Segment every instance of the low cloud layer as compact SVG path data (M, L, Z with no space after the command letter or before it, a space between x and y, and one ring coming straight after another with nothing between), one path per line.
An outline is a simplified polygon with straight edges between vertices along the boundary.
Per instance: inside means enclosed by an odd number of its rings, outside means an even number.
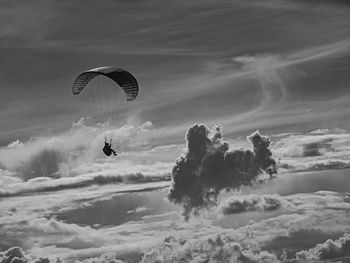
M248 142L253 145L253 150L229 149L230 145L224 141L221 127L217 126L210 130L204 125L195 125L189 128L187 150L183 149L183 145L163 145L154 147L153 143L163 131L154 129L151 123L147 122L138 126L128 125L119 128L104 126L99 127L87 125L85 119L80 119L70 130L58 135L36 137L24 142L17 140L0 149L0 195L6 196L39 191L56 190L79 187L96 184L127 182L144 182L160 180L168 180L174 160L181 152L186 151L185 155L179 159L172 172L173 176L174 186L171 192L172 200L178 203L183 203L182 197L187 196L189 207L202 207L214 202L217 193L226 188L231 189L241 185L248 184L255 180L257 175L263 171L270 173L274 173L276 162L271 153L278 159L280 172L319 170L339 168L345 168L350 166L350 135L346 131L338 129L334 130L321 129L304 134L294 133L274 136L272 145L267 137L261 135L257 132L248 137ZM114 146L118 145L121 153L117 158L106 158L101 151L104 137L113 138Z
M58 257L63 262L136 262L152 263L161 262L281 262L287 263L308 262L312 259L322 260L339 258L347 255L349 239L347 235L337 240L341 233L349 233L349 219L345 216L349 210L348 196L332 192L320 192L316 193L291 195L282 197L272 196L291 205L282 213L272 213L267 217L254 220L249 213L244 213L247 219L244 225L238 228L223 228L204 218L195 218L188 222L181 220L175 212L145 217L139 221L131 221L118 226L108 226L96 229L82 224L63 222L54 218L48 219L42 215L29 213L28 209L35 211L42 209L43 205L48 205L41 212L46 213L52 209L56 210L58 205L67 208L67 200L60 200L58 193L53 192L45 198L47 202L41 204L43 198L39 196L21 197L9 199L17 209L10 209L10 203L6 203L9 207L2 207L0 212L2 216L0 222L3 227L2 232L3 241L11 239L24 241L10 246L22 246L24 259L20 262L34 263L38 258L47 258L52 262L56 262ZM91 205L91 197L85 192L80 196L72 192L75 199L69 201L75 203L79 200L87 200L81 206ZM18 248L9 250L7 245L0 257L14 255ZM34 207L25 205L23 201L32 202L34 198L41 201ZM331 237L337 241L328 241L323 245L315 245L323 242ZM106 198L106 191L101 191L102 198ZM230 215L232 221L236 219L238 215ZM305 239L300 246L300 237ZM283 203L281 208L286 208ZM7 211L11 211L11 216Z
M299 252L296 254L298 261L305 261L320 260L324 261L331 260L336 260L341 262L341 260L346 259L350 256L350 234L345 234L337 240L328 239L327 241L321 244L317 244L314 248L307 250Z
M262 135L257 131L247 137L248 141L252 144L253 150L248 150L240 149L230 150L230 145L224 141L222 129L220 126L216 126L211 130L206 126L196 124L189 128L186 135L187 147L186 153L177 160L172 172L172 186L169 192L168 199L184 206L184 214L187 219L191 211L196 211L198 208L209 207L216 204L219 192L224 189L228 190L237 188L243 185L251 184L257 177L260 173L265 172L271 175L277 173L277 167L276 162L269 149L270 141L268 137Z
M221 203L220 207L222 214L226 215L245 212L252 211L270 211L275 210L281 207L283 200L277 196L272 196L246 195L240 196L232 196Z
M196 240L178 240L173 236L169 236L165 238L162 246L156 249L153 249L143 255L140 263L190 262L210 262L215 263L244 262L257 263L261 262L290 263L319 262L324 262L328 260L335 260L340 261L348 258L350 254L350 234L345 234L337 240L330 239L323 243L317 245L313 248L297 252L294 257L289 258L286 252L279 256L267 251L263 250L255 243L252 240L241 243L233 240L227 236L219 234ZM43 257L36 258L30 255L26 255L20 247L12 247L5 251L0 253L0 260L4 263L46 263L55 262ZM88 263L120 263L127 262L117 258L119 257L113 252L103 254L99 256L75 262ZM62 262L58 257L55 263Z
M244 262L255 263L259 262L292 263L319 262L324 262L329 260L342 262L350 256L350 234L345 234L336 241L330 239L321 244L317 244L314 248L297 252L294 257L288 257L286 251L279 256L275 255L274 253L263 250L255 243L252 240L241 243L235 241L224 235L218 235L195 241L178 240L171 236L165 239L163 247L159 249L155 249L149 252L144 255L142 263L169 262L210 262L215 263L228 262Z
M178 241L173 237L169 237L165 240L163 249L155 249L144 255L142 263L167 262L204 262L221 263L228 262L249 262L253 263L262 262L277 262L276 256L266 251L260 251L258 248L249 250L244 249L240 244L221 235L218 235L206 238L203 240L190 241L182 240Z
M140 172L136 173L123 173L115 174L112 172L111 174L107 173L91 173L91 174L73 177L67 177L55 179L40 177L24 182L19 181L12 184L5 188L0 187L0 197L6 197L17 196L32 193L36 193L69 189L91 186L92 185L103 185L115 183L135 184L167 181L164 183L159 185L158 187L163 187L168 186L169 176L167 173L158 173L160 172L155 170L153 174L149 174ZM144 184L144 189L148 189L148 186ZM150 187L156 189L156 187Z
M38 258L34 259L29 257L29 258L25 256L21 248L19 247L13 247L3 252L0 252L0 262L5 263L27 263L31 262L36 263L50 263L49 259L47 258Z
M76 174L74 169L82 165L90 165L95 162L104 157L102 150L104 138L113 139L113 146L126 153L137 150L140 150L147 145L150 135L153 131L151 122L146 122L138 126L132 125L126 125L118 128L106 125L92 126L86 124L86 119L83 118L75 123L70 130L58 135L34 137L26 142L15 141L5 147L0 148L0 167L14 173L23 180L27 180L38 177L51 177L74 176ZM103 162L108 161L108 158L103 158Z
M344 168L350 167L350 134L344 130L340 129L328 130L330 129L318 129L305 134L296 134L296 133L284 135L275 139L276 142L273 146L273 153L281 159L280 166L281 169L286 169L290 171L297 171L318 170Z
M114 183L142 183L162 181L169 181L172 162L167 162L166 158L173 160L182 150L175 145L170 145L155 147L149 142L155 132L150 121L137 126L129 124L118 128L106 125L96 126L87 124L87 120L83 118L74 124L71 129L58 135L50 135L34 137L25 142L17 140L4 147L0 147L0 197L13 196L37 192L55 191L59 190ZM108 158L102 153L103 142L105 137L113 140L113 146L120 154L115 158Z

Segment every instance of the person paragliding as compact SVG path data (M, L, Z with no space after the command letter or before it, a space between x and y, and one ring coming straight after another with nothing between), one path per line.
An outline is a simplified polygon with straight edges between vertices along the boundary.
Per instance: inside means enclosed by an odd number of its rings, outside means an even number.
M112 155L112 152L114 156L118 156L117 155L116 151L111 148L112 147L111 142L112 144L112 138L108 144L108 142L106 138L105 137L104 145L103 149L102 149L105 155L110 156Z
M107 66L104 67L100 67L88 70L81 73L75 78L72 89L73 95L79 95L84 92L86 86L94 79L98 77L103 77L111 80L118 85L114 85L110 88L108 88L108 93L104 88L97 86L89 87L94 91L91 95L92 102L95 102L96 106L96 115L100 118L96 118L100 121L108 123L117 117L118 103L119 100L118 91L122 90L126 97L126 101L134 101L137 97L139 92L139 88L137 80L132 74L125 70L117 67ZM104 154L108 156L112 155L117 156L116 150L112 149L111 140L108 144L107 137L105 139L103 150ZM87 101L88 104L95 104Z

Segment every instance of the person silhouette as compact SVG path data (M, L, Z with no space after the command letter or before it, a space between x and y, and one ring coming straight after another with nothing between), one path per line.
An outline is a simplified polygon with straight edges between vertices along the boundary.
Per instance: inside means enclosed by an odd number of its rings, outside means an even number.
M116 151L111 148L112 146L111 144L112 140L112 138L108 144L106 137L105 139L104 146L102 150L103 150L104 154L107 156L111 156L112 153L114 156L118 156L117 155Z

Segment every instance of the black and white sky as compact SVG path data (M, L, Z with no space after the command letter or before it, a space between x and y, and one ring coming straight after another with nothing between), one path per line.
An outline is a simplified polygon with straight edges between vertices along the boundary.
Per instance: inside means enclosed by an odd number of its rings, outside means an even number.
M18 255L23 262L114 262L204 262L265 262L307 262L311 260L339 260L349 258L350 220L349 168L350 160L350 1L304 0L81 0L70 1L50 0L0 0L0 262L8 262ZM76 76L85 70L108 65L127 69L136 77L140 86L140 93L136 101L122 103L118 125L92 123L92 108L71 93L72 85ZM101 150L106 137L113 140L113 148L119 152L117 157L106 157Z
M71 93L71 86L75 76L82 71L99 66L110 65L126 68L137 77L141 89L140 96L128 109L129 121L141 123L151 121L155 127L163 129L163 139L168 142L183 142L183 135L188 126L195 122L225 125L226 136L259 129L271 132L308 131L317 128L349 128L349 105L350 11L350 5L345 1L288 1L266 0L171 1L152 0L142 1L107 0L95 1L88 0L66 1L49 0L17 1L3 0L0 4L0 53L1 57L0 74L0 142L3 146L18 138L25 139L42 133L63 131L70 128L73 122L90 115Z

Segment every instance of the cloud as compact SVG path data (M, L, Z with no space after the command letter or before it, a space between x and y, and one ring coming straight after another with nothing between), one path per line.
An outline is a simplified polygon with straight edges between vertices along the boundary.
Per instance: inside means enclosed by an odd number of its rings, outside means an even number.
M314 248L308 250L304 250L297 253L296 257L299 261L326 260L335 260L339 261L346 258L350 257L350 234L346 233L341 237L337 240L333 240L329 239L325 242L321 244L317 244Z
M25 224L20 214L16 217L19 221L4 217L0 224L6 227L3 231L20 239L26 240L29 247L22 246L28 254L28 258L47 257L54 263L58 257L65 262L74 262L78 260L82 262L103 262L108 259L113 260L122 260L128 262L138 262L143 258L144 262L180 262L200 262L206 260L213 262L231 262L235 260L246 262L283 262L278 251L298 247L295 240L299 237L305 237L309 234L309 243L303 243L310 247L314 246L318 231L324 231L324 235L318 235L322 238L328 237L330 233L346 232L349 228L349 220L346 216L349 206L345 199L344 195L332 192L320 192L315 193L284 196L283 200L293 205L286 214L264 218L253 223L248 219L244 227L238 228L224 228L214 225L212 221L204 218L194 218L189 222L180 219L175 213L159 217L152 217L147 220L130 222L117 226L110 226L97 229L61 222L54 218L49 220L44 217L35 220L35 216L26 219ZM57 200L49 206L57 207ZM285 262L292 259L288 257ZM86 199L86 195L80 198Z
M270 211L278 209L281 207L283 201L280 197L271 195L272 196L248 195L241 195L237 196L232 196L227 199L220 204L220 208L221 212L225 215L250 211Z
M152 147L147 141L151 133L149 122L139 126L124 126L119 129L112 129L100 130L95 127L85 126L81 122L74 125L72 130L58 136L34 138L25 143L16 141L9 146L0 148L0 161L4 169L0 169L0 197L20 195L37 192L43 192L84 187L94 185L103 185L113 183L122 183L131 184L166 181L170 181L170 172L172 163L164 161L182 150L175 146ZM125 151L116 159L103 158L101 149L105 135L109 138L114 138L116 143Z
M17 183L10 185L6 188L0 188L0 197L5 197L18 196L31 193L38 193L42 192L55 191L85 187L93 185L104 185L114 183L123 183L130 184L151 183L142 186L141 189L156 189L168 186L169 177L168 173L164 174L145 175L141 173L115 174L115 171L110 174L102 174L94 173L89 175L85 175L73 177L67 177L55 179L40 177L25 182ZM126 189L123 191L134 191L131 189Z
M334 241L330 239L321 244L317 244L314 248L297 252L295 256L289 256L287 251L283 252L280 257L272 253L261 249L257 244L247 242L239 243L224 235L216 234L199 239L187 240L181 239L177 240L174 236L169 236L165 238L162 245L158 248L151 249L142 256L142 263L189 262L211 262L216 263L243 262L255 263L272 262L286 263L295 262L324 262L324 260L341 260L347 258L350 254L350 235L346 234ZM32 256L24 254L21 248L17 247L13 247L4 252L0 252L0 259L5 263L16 262L12 259L18 258L19 262L25 262L46 263L53 262L46 258L35 258ZM128 262L118 258L118 254L111 252L98 256L75 261L75 262L88 263L94 262L101 263L105 263L109 262L118 263ZM62 262L57 257L56 262ZM137 255L134 255L134 260L135 261Z
M13 247L4 252L0 252L0 259L2 263L13 263L15 262L20 263L26 263L27 261L27 260L24 255L21 248L19 247Z
M97 257L106 253L112 252L116 255L123 255L122 259L127 258L125 254L134 253L142 256L144 251L153 248L160 252L156 256L163 257L163 249L159 242L169 231L174 233L177 239L184 235L190 241L194 232L203 237L208 238L208 233L223 233L229 231L220 227L201 222L199 226L194 227L186 225L178 216L153 216L143 218L139 221L120 225L119 228L109 227L94 232L90 227L86 233L77 226L76 232L72 231L67 234L58 234L66 228L63 224L61 231L58 226L55 231L53 226L64 222L51 223L44 228L45 222L39 223L33 219L29 220L45 231L40 231L18 221L14 222L14 216L23 219L21 208L26 211L32 209L33 213L42 216L55 211L59 208L70 210L74 204L87 205L92 200L108 198L119 191L134 189L145 190L145 184L139 188L129 185L124 188L113 189L106 191L107 185L98 187L99 194L91 193L92 189L75 197L69 197L77 194L73 190L65 191L64 197L59 193L46 193L42 195L23 196L15 198L9 198L1 212L2 218L1 225L5 226L13 222L12 228L6 227L6 233L18 240L23 240L26 244L10 242L5 246L19 245L35 256L58 256L63 259L80 260ZM217 126L210 130L205 125L193 125L189 130L187 137L187 148L183 157L188 159L178 167L181 172L188 172L181 165L188 164L197 164L196 168L203 181L198 185L212 194L210 187L216 187L220 190L226 189L222 186L232 181L215 181L221 176L231 178L226 173L234 175L235 182L229 185L230 189L242 184L250 183L265 165L265 161L271 161L270 142L268 138L258 133L254 133L248 137L248 143L252 144L252 150L230 149L230 145L224 141L222 128ZM274 213L269 213L270 220L262 219L253 224L254 218L250 218L246 225L252 228L257 240L266 242L277 236L286 236L287 240L293 240L293 233L302 229L318 225L326 231L343 231L349 225L344 216L344 210L348 209L343 203L340 196L328 192L315 194L276 198L281 204L282 213L294 213L276 217ZM117 180L136 182L142 182L149 179L139 178L135 173L135 181L131 175L135 171L143 172L145 177L150 176L150 180L158 180L161 175L165 176L170 166L166 163L137 164L120 162L93 162L87 166L83 165L75 167L71 172L79 175L72 177L63 177L58 179L44 178L36 178L23 182L6 169L2 171L6 176L0 178L11 184L23 183L34 187L54 184L67 184L85 182L99 184L99 175L102 183ZM326 138L317 136L332 136L331 147L326 147L326 151L333 149L340 149L339 146L346 147L346 131L336 131L318 130L305 135L295 133L276 136L278 142L292 136L299 136L302 142L302 136L316 136L315 141L322 141ZM233 204L233 208L230 212L239 212L235 205L242 205L246 211L261 211L269 208L268 200L263 195L259 201L253 195L249 197L243 196L242 200L232 199L226 200L228 204ZM230 258L242 255L257 261L261 252L251 252L244 242L232 237L227 239L241 246L241 253L229 254ZM153 152L160 154L164 151L183 148L178 146L149 148L146 144L144 153ZM287 158L306 158L303 151L304 143L300 143L298 154L288 156L289 152L285 153ZM222 163L225 168L228 161L231 165L220 174L215 173L211 178L212 171L220 171ZM284 146L288 147L295 146L292 139L281 144L279 150ZM154 183L152 187L167 186L169 182ZM16 202L18 203L17 212L9 206ZM231 214L232 218L246 214L249 218L249 213L242 213L241 215ZM17 142L11 147L26 147ZM320 153L324 153L322 144L318 149ZM286 204L293 204L289 209L284 209ZM51 233L52 240L48 240L47 233ZM193 259L198 256L193 248ZM125 247L130 249L128 253L123 253ZM226 160L227 156L238 157ZM220 246L217 251L226 251ZM318 158L321 156L311 156L307 158ZM37 244L31 248L29 243ZM43 249L45 245L45 254L41 254ZM53 196L60 200L55 202ZM273 143L271 151L275 151ZM62 236L66 236L61 240L57 240ZM42 203L43 195L46 200ZM145 209L140 206L139 211ZM198 220L192 217L191 221ZM8 212L9 216L3 217ZM140 145L138 141L135 145ZM23 232L17 230L21 228Z
M125 213L130 214L141 213L146 211L151 210L151 208L143 207L136 207L138 208L131 210L129 210Z
M152 263L157 262L161 263L170 262L211 262L216 263L242 262L249 262L253 263L262 262L278 262L276 256L266 251L260 251L258 247L253 246L249 249L248 247L243 248L242 245L224 236L218 235L209 237L198 240L181 240L177 241L174 237L171 236L165 239L163 247L159 249L154 249L145 254L141 263Z
M169 191L168 198L175 203L180 204L184 207L184 214L187 219L191 211L195 211L199 208L209 207L216 204L218 194L222 190L233 189L254 182L258 175L264 171L271 175L277 172L276 162L272 157L269 147L270 141L268 137L260 135L258 131L247 137L248 141L252 144L254 150L229 150L229 144L223 140L223 136L222 127L216 125L211 131L207 126L195 124L189 128L186 135L187 149L186 153L178 159L172 171L172 185Z
M23 175L23 179L26 180L33 178L40 177L54 177L58 173L59 175L60 165L65 159L61 152L53 149L44 149L38 153L31 156L29 160L21 165L16 169L19 173Z
M1 226L2 224L1 234L2 238L0 246L4 246L3 242L10 239L17 240L15 245L20 245L28 251L36 246L46 246L54 240L58 243L58 248L61 243L71 243L72 247L79 245L79 239L80 241L80 247L85 241L85 244L90 243L92 247L103 244L103 237L89 227L84 227L73 224L67 224L54 219L38 218L34 216L28 216L24 218L18 218L12 217L2 218ZM46 254L42 251L38 253L32 253L26 257L26 262L32 262L35 260L29 260ZM54 255L46 255L52 258L54 258ZM75 243L71 240L75 238Z
M327 139L317 142L304 144L303 147L303 156L306 157L319 156L323 154L320 151L324 149L325 150L331 150L331 143L332 139Z
M102 254L101 256L87 259L85 259L81 261L80 260L74 261L77 263L112 263L122 263L126 262L120 259L117 259L115 254L114 253L110 253L108 254Z
M282 57L278 55L268 54L252 56L241 56L233 58L233 61L237 63L242 65L243 71L247 73L251 77L257 80L261 89L260 99L260 103L258 108L253 111L257 113L262 110L266 110L270 109L275 108L282 105L285 101L287 97L287 88L284 83L286 79L285 73L283 73L283 67L280 67L280 65L283 61Z
M308 62L314 60L322 59L327 57L331 57L338 56L347 52L350 50L350 44L349 39L343 39L338 41L319 46L310 47L299 51L289 55L288 60L289 58L289 62L286 63L286 65L296 64Z
M327 129L320 130L316 130L305 134L290 134L280 137L273 146L273 153L280 158L280 167L285 169L297 171L318 170L328 169L345 168L350 166L350 134L344 130L338 129L331 130Z
M94 184L103 184L117 182L131 183L142 182L150 182L169 179L173 159L185 150L182 145L168 145L153 147L153 140L166 130L158 130L154 129L151 123L147 122L140 126L127 125L120 128L88 126L83 119L73 125L72 129L60 135L33 138L26 142L21 142L17 140L5 147L0 148L0 193L5 196L34 192L57 190L87 186ZM270 148L276 158L280 158L279 165L281 172L334 169L349 167L350 151L350 138L348 133L341 129L318 129L305 134L297 133L274 135L274 142ZM216 131L210 131L211 136L218 136L209 141L214 146L208 146L208 156L203 157L206 153L194 153L199 159L204 160L203 167L208 170L222 169L222 165L210 166L217 162L211 160L215 158L220 159L224 155L225 165L236 162L231 168L237 173L247 172L249 162L242 160L249 157L252 151L224 150L229 146L224 143L219 127ZM105 136L114 138L115 142L122 148L123 152L117 159L107 159L103 157L100 147ZM19 178L25 179L28 183L22 183ZM256 166L252 165L250 169L257 170ZM46 181L45 176L49 177Z
M337 63L346 58L346 53L350 51L349 39L343 39L329 44L317 46L314 42L311 46L299 50L280 53L244 54L232 58L235 65L241 67L219 78L222 83L224 80L233 82L237 79L255 80L258 85L249 85L249 87L257 87L257 90L252 89L251 94L255 97L259 99L259 103L254 103L248 102L249 105L254 105L255 107L233 117L231 115L221 116L221 120L215 119L229 127L233 131L243 131L255 127L263 128L280 127L286 124L300 124L309 122L313 122L322 125L322 121L327 119L334 123L337 118L338 125L344 126L340 120L346 116L349 111L346 103L349 99L348 95L345 90L341 88L344 77L340 72L336 74L322 76L329 73L318 72L317 66L314 71L310 71L307 63L316 63L319 59L321 63ZM312 74L316 75L317 79L330 78L338 78L338 83L334 84L342 95L334 93L330 94L326 86L308 82L313 78L307 76ZM240 82L235 85L235 90L243 84ZM332 107L332 111L326 111L327 106ZM296 80L300 87L295 87ZM317 93L318 96L308 96ZM334 109L333 105L338 105Z
M154 130L151 122L146 122L140 125L126 125L118 128L106 125L94 126L85 124L87 120L83 118L74 124L71 129L58 135L34 137L26 142L14 141L7 146L0 148L0 172L2 176L0 180L0 192L2 196L24 193L78 187L94 184L102 184L114 182L145 182L167 180L171 164L165 162L168 157L176 156L176 152L182 150L173 145L160 147L154 147L150 141L154 135ZM103 142L105 137L109 139L113 139L112 146L123 152L117 158L106 158L102 152ZM21 183L16 177L26 181ZM44 177L49 177L45 181Z

